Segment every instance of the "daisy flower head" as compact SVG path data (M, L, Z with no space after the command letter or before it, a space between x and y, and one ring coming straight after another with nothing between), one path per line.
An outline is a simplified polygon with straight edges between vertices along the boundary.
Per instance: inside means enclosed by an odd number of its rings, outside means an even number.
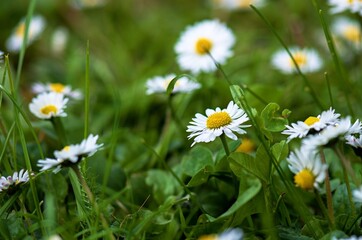
M18 172L14 172L12 176L4 177L3 175L0 179L0 192L2 192L17 186L20 184L25 183L29 181L29 174L27 170L22 169Z
M361 49L361 28L358 22L344 17L339 17L333 22L332 27L332 32L339 38L350 45L356 48L357 49Z
M231 49L235 42L235 38L231 30L223 23L216 19L214 20L204 20L186 28L186 30L182 33L180 38L175 47L175 51L177 55L177 61L181 69L190 71L194 74L197 74L201 72L214 72L217 68L214 61L220 64L224 64L228 58L232 56L233 53Z
M325 128L317 134L309 136L308 137L303 139L302 144L304 147L312 149L316 149L323 146L328 146L343 138L344 139L349 135L351 135L357 133L361 128L361 124L358 119L353 125L352 125L350 117L349 116L347 117L342 119L335 124L334 125L330 125Z
M305 73L309 73L317 71L322 67L322 60L319 55L314 49L308 48L291 47L289 50L294 59L298 66L301 72ZM278 50L272 57L271 63L274 67L279 70L283 73L287 74L296 73L297 69L293 60L289 55L286 50Z
M354 13L359 12L357 13L361 13L362 7L362 2L359 0L329 0L328 4L332 7L329 11L333 14L339 13L345 11L349 11Z
M317 133L327 126L336 124L339 120L339 118L340 114L336 113L334 109L330 108L329 110L325 111L324 111L319 115L316 117L312 116L308 117L305 121L299 121L296 123L292 123L291 126L286 126L287 129L282 132L282 134L284 134L289 135L288 140L288 142L295 138L303 138L307 136L308 134L312 134Z
M16 52L20 51L21 48L23 43L25 32L25 18L23 18L14 30L11 36L7 39L6 44L6 46L9 51ZM45 27L46 23L45 19L41 16L39 15L35 15L37 16L33 16L31 20L30 20L28 32L27 45L31 44L32 42L38 38L43 31Z
M74 144L66 146L61 150L58 151L58 150L54 152L54 156L58 159L67 160L71 162L72 163L77 163L83 159L84 157L88 157L91 156L99 150L103 145L104 144L97 144L98 136L99 135L95 135L91 134L79 144Z
M215 6L219 8L225 9L230 11L237 10L241 10L250 9L250 5L253 5L257 7L261 7L264 6L265 2L265 0L213 0Z
M237 141L237 136L233 133L235 132L239 134L244 134L247 132L241 128L251 127L248 125L243 125L241 124L249 120L248 116L246 114L243 109L239 108L232 100L228 105L226 109L220 109L218 106L215 110L211 109L206 109L206 116L201 114L197 113L188 126L186 131L191 133L188 137L188 139L195 137L191 147L196 143L201 142L210 142L215 140L219 136L223 134L232 139Z
M168 86L172 80L176 77L176 74L169 74L165 76L158 76L148 79L146 83L146 88L147 88L146 92L147 94L160 93L166 93ZM187 78L188 77L182 77L178 79L177 79L173 89L172 93L186 93L200 88L201 86L200 84Z
M65 98L63 94L61 94L53 92L44 92L33 98L31 103L29 104L29 108L32 113L37 117L41 119L50 119L53 117L64 117L68 115L64 112L65 108L69 98Z
M327 165L322 163L316 152L311 150L307 148L302 148L290 153L289 157L287 159L289 169L294 173L294 181L297 187L307 190L318 189L320 184L322 183L325 177L325 172L327 168Z
M72 90L71 86L62 84L63 83L36 83L32 85L32 91L37 94L40 94L46 92L52 92L62 94L71 98L76 99L80 99L82 98L82 94L81 91L77 90Z
M199 240L242 240L243 238L243 232L242 230L237 228L232 228L234 229L229 229L219 234L205 235L200 236L198 239Z

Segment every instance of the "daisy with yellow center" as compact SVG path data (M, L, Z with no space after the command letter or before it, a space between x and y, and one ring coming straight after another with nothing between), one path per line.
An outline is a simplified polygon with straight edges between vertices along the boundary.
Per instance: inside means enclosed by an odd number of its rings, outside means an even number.
M245 112L241 109L232 101L228 105L226 109L215 108L215 110L209 109L206 110L206 116L201 114L197 113L190 123L187 128L187 132L191 133L188 137L189 139L194 138L194 141L191 146L198 142L210 142L215 140L219 136L223 134L232 139L237 141L237 136L233 133L235 132L239 134L244 134L247 132L242 129L251 126L249 125L241 125L245 122L249 120L249 119Z
M68 101L68 98L64 98L64 96L65 95L57 93L51 92L49 93L44 93L40 94L34 98L33 98L31 103L29 104L29 108L32 113L37 117L41 119L49 119L53 117L64 117L68 115L64 112L64 110Z
M339 17L333 22L332 27L332 31L336 38L339 38L336 40L340 40L348 44L358 50L362 49L361 48L361 28L358 22L347 18L345 17Z
M6 46L9 51L16 52L20 51L21 48L23 43L25 32L25 19L26 18L22 19L18 25L14 30L12 35L8 38L6 42ZM42 16L38 15L37 16L33 16L31 20L30 20L28 32L27 45L31 44L34 40L36 40L43 31L45 27L46 23L44 18Z
M349 11L353 13L359 13L361 16L362 10L362 1L360 0L329 0L328 2L331 7L330 12L333 14L339 13L345 11Z
M236 152L249 153L254 152L256 147L255 142L248 138L242 138L242 142L241 143L236 150Z
M216 7L232 11L233 10L240 10L251 9L250 6L251 5L258 7L262 7L265 3L265 0L214 0L213 2Z
M241 229L237 228L232 228L234 229L229 229L219 234L215 234L203 235L198 238L198 240L242 240L243 238L243 232Z
M312 134L320 131L326 127L330 125L332 125L336 124L339 120L339 118L340 114L336 113L334 109L330 108L329 110L325 111L324 110L321 114L316 117L312 116L308 117L305 121L299 121L296 123L292 123L291 126L286 126L287 129L282 132L282 134L284 134L289 135L288 140L288 142L295 138L303 138L307 136L308 134Z
M5 191L22 183L25 183L29 181L29 174L27 170L22 169L18 172L14 172L12 176L4 177L3 175L0 179L0 192L1 192Z
M301 148L291 153L287 159L289 169L294 173L294 182L296 186L301 188L305 190L319 189L319 184L323 182L325 178L325 172L328 168L326 164L323 164L318 156L315 151L311 151L305 148Z
M220 64L224 64L228 58L232 56L232 48L235 42L235 38L232 32L228 29L226 25L217 20L204 20L186 28L186 30L182 33L180 38L175 47L175 51L177 55L177 60L181 69L190 71L195 74L202 72L212 72L217 69L212 58Z
M83 97L82 93L78 90L72 90L71 86L62 84L63 83L36 83L32 85L32 91L37 94L43 93L46 92L50 92L59 93L71 98L76 99L80 99Z
M147 94L160 93L166 93L167 88L170 83L176 76L177 75L172 73L165 76L158 76L148 79L146 83L146 88L147 88L146 92ZM201 86L200 84L187 78L188 77L182 77L178 79L177 80L174 86L172 93L186 93L200 88Z
M276 52L272 57L272 65L277 69L286 74L289 74L297 72L296 63L301 71L301 72L306 73L318 71L322 66L322 61L317 52L312 49L295 47L291 47L289 50L294 59L291 58L286 50L281 50Z

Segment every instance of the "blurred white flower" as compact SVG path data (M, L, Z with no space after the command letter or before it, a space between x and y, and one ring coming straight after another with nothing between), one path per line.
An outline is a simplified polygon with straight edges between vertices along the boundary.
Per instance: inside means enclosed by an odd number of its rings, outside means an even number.
M107 0L72 0L71 3L71 4L75 9L79 9L92 8L104 6L107 2Z
M250 9L250 5L256 6L257 7L261 7L265 5L265 0L213 0L213 2L216 7L228 10Z
M146 88L147 88L146 92L147 94L160 93L165 93L169 84L176 76L175 74L168 74L170 75L162 76L158 76L148 79L146 83ZM179 93L177 92L184 93L190 92L192 91L200 88L201 86L200 84L194 81L189 80L187 77L182 77L178 79L177 80L174 86L172 93Z
M322 66L322 61L318 54L315 50L307 48L291 47L289 50L294 59L302 73L308 73L318 71ZM297 72L297 69L294 62L286 50L278 50L272 57L271 61L273 66L277 69L286 74L289 74Z
M7 39L6 43L6 47L9 51L16 52L20 51L21 48L23 43L25 32L25 18L23 18L14 30L10 37ZM29 24L28 34L27 45L30 45L33 41L37 39L43 31L45 27L46 23L45 19L41 16L37 15L32 17Z
M195 137L194 141L191 146L198 142L210 142L215 140L219 136L223 134L232 139L237 141L237 136L233 132L241 134L247 133L242 128L248 127L251 125L240 125L243 123L249 120L249 119L244 110L239 108L232 100L228 105L226 109L220 109L219 107L214 110L210 109L206 109L206 116L201 114L197 113L190 123L187 128L187 132L192 132L188 137L190 139Z
M36 83L32 85L32 91L37 94L43 93L46 92L52 92L62 94L71 98L76 99L80 99L83 97L81 91L77 90L72 90L71 86L62 84L63 83Z
M329 110L325 111L324 111L319 115L316 117L311 116L307 118L303 123L303 121L299 121L296 123L292 123L291 126L285 126L288 128L281 133L284 134L289 135L288 140L288 142L295 138L303 138L309 134L310 133L318 132L320 131L327 126L336 124L339 120L339 118L340 114L336 114L334 109L330 108Z
M232 56L233 53L231 49L235 42L235 38L231 30L224 24L217 20L204 20L186 28L186 30L182 33L180 38L175 47L175 51L177 55L177 60L179 65L182 70L188 70L195 74L202 72L212 72L217 69L214 60L220 64L224 64L228 58Z
M347 18L345 17L338 17L333 23L331 28L334 35L350 45L351 46L358 50L361 50L361 28L358 22Z
M67 29L63 27L58 27L53 33L51 40L51 47L52 51L56 54L61 54L64 50L66 47L67 42L69 37L69 34Z
M34 98L33 98L31 103L29 104L29 108L32 113L37 117L41 119L49 119L53 117L64 117L68 115L64 112L64 110L68 101L68 98L64 98L64 95L62 94L57 93L53 92L46 92L38 95Z
M302 147L302 148L290 153L289 157L287 159L289 169L295 174L294 179L296 186L301 188L305 190L311 190L314 188L319 189L319 184L323 182L325 178L325 172L327 168L327 165L322 163L316 152Z
M353 200L356 202L362 203L362 186L361 186L357 189L353 190L352 196L353 194Z
M328 2L331 7L330 12L333 14L339 13L344 11L348 11L361 14L362 12L362 2L359 0L329 0Z
M53 173L57 173L61 170L62 166L62 164L66 161L62 159L55 159L48 158L39 160L38 159L37 166L41 168L39 171L46 171L46 170L54 168L53 171Z
M0 179L0 192L2 192L12 187L12 186L16 186L22 183L25 183L29 181L29 174L27 170L22 169L18 172L14 172L12 176L4 177L3 175Z
M243 238L243 232L241 229L237 228L231 228L233 229L229 229L219 234L205 235L199 237L198 240L242 240Z

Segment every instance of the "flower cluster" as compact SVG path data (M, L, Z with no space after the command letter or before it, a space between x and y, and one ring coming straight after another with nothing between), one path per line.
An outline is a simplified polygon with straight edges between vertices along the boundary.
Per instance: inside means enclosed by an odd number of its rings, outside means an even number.
M54 168L53 171L54 173L58 173L62 167L70 166L79 163L83 159L91 156L99 150L104 144L97 144L98 135L93 135L91 134L79 144L73 144L65 147L61 150L54 151L55 159L49 158L39 160L37 166L41 168L40 171L45 171Z

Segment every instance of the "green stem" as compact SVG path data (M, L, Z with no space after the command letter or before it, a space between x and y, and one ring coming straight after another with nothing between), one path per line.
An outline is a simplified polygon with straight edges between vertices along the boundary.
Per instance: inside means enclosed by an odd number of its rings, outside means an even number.
M332 195L328 170L327 168L325 171L326 176L325 177L325 182L326 194L327 204L328 214L331 225L331 229L334 229L335 227L334 210L333 208ZM325 156L323 151L321 149L320 154L321 158L321 162L324 164L326 164Z
M68 143L66 135L63 124L62 123L60 118L58 117L52 117L50 120L58 137L59 141L62 146L62 147L67 146L67 142Z
M322 200L320 194L316 191L314 191L316 199L321 210L323 214L328 221L330 228L330 229L334 229L334 225L331 220L329 216L329 214L325 206L325 205Z
M229 154L230 156L230 151L228 146L225 134L224 133L220 135L220 138L222 142L223 147L224 147L225 152L228 158Z

